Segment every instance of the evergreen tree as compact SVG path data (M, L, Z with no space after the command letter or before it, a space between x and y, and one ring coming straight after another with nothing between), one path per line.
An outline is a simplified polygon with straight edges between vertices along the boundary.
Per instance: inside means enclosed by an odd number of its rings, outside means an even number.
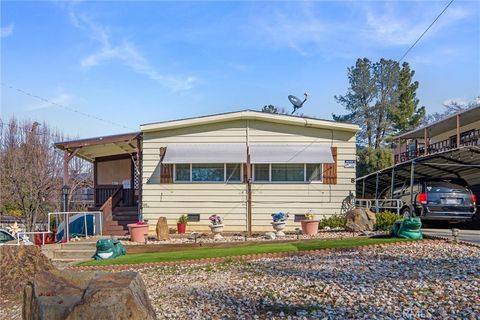
M375 82L372 76L372 64L370 60L366 58L362 59L358 58L354 66L348 68L348 78L350 85L346 95L340 96L335 96L335 99L341 104L350 112L346 115L332 115L335 121L351 122L357 124L361 127L361 131L359 133L359 139L366 143L369 147L373 147L373 138L374 118L373 109L371 104L376 94Z
M397 107L392 110L392 121L395 134L403 133L418 127L422 122L425 116L426 111L424 106L418 108L419 99L416 96L416 90L418 89L419 85L418 81L412 82L415 71L411 70L408 62L403 62L401 71L400 71L398 87L399 99Z

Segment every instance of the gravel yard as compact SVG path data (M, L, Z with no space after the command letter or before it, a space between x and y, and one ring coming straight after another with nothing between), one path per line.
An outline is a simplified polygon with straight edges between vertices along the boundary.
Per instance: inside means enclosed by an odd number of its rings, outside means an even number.
M232 260L224 263L143 269L141 273L159 319L480 319L480 248L439 241L432 243L421 242L316 255L309 255L284 258L243 261ZM0 300L0 319L19 319L21 315L21 301Z
M146 269L141 272L159 318L186 319L284 319L288 318L367 319L480 319L480 248L439 242L435 243L417 243L356 251L275 259L264 259L247 262L236 262L198 266L186 266Z

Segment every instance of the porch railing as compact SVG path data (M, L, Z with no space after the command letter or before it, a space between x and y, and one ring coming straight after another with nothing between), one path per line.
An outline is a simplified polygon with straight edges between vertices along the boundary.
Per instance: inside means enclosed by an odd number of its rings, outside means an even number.
M134 189L125 189L120 185L99 185L95 187L95 207L101 207L110 197L116 193L119 188L123 189L120 192L122 193L121 198L123 206L135 206L134 195Z
M429 154L433 154L457 148L457 140L453 138L449 138L441 141L429 144L427 148ZM460 146L480 146L480 130L472 130L461 134L460 139ZM395 155L395 163L399 163L403 162L422 156L426 154L424 146L414 150L408 151Z

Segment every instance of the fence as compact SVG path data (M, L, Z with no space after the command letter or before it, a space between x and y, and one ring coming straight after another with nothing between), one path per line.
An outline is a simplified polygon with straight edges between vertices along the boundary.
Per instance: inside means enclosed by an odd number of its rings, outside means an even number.
M70 228L70 224L78 220L80 221L75 224L80 227L83 223L83 232L86 237L90 235L102 235L103 222L102 211L92 211L90 212L56 212L48 213L48 227L46 231L34 231L28 232L24 231L18 232L16 245L19 245L22 240L27 244L30 242L29 235L32 235L35 242L35 236L40 234L42 246L44 245L47 238L54 234L54 230L50 229L53 223L55 226L56 236L60 233L63 235L59 238L57 237L56 242L64 240L68 243L71 237ZM29 241L24 241L26 236ZM92 217L91 223L89 223L90 217ZM51 219L55 216L55 220ZM90 231L89 229L89 225L91 225ZM84 234L76 234L80 236ZM63 230L62 227L62 222L63 224Z
M376 212L388 210L389 211L395 212L399 214L404 205L403 201L398 199L355 199L355 206L359 208L367 208L372 210Z

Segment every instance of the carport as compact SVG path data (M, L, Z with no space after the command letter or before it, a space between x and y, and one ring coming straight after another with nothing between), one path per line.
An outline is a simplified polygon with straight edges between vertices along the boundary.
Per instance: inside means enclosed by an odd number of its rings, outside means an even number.
M469 184L473 192L480 198L480 147L476 146L465 146L446 151L419 157L395 165L362 177L357 178L356 187L357 198L362 199L378 199L383 191L390 187L393 193L393 186L399 183L410 183L411 188L415 179L439 177L446 178L462 178ZM392 198L392 193L387 197Z

